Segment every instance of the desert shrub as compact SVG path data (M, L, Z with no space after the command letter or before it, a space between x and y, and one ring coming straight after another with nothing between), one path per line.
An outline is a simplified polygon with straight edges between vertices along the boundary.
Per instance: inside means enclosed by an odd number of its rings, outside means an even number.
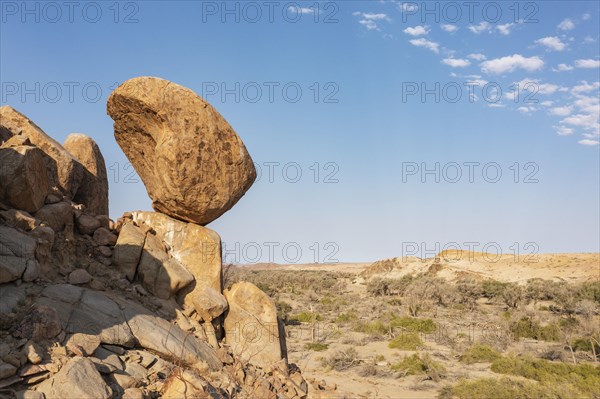
M404 357L404 359L397 363L391 365L390 368L394 371L403 373L405 375L420 375L424 374L426 375L436 382L445 376L446 370L444 366L438 362L434 361L428 354L412 354L414 355Z
M366 288L369 295L377 297L378 296L385 296L390 294L389 284L391 280L378 277L375 277L367 282Z
M526 298L525 291L522 287L517 284L513 283L507 283L504 290L501 295L502 300L504 304L510 308L516 309L523 303Z
M393 349L408 350L417 350L418 348L423 346L423 342L417 333L402 333L394 338L393 340L389 342L388 347Z
M579 397L600 392L600 367L589 364L582 364L574 365L549 361L527 357L519 358L521 357L502 357L493 362L491 369L496 373L513 375L528 378L539 382L540 384L550 386L554 384L559 384L566 387L570 387L573 392L579 391L579 395L571 396L572 397Z
M320 314L311 312L301 312L301 313L294 315L289 316L289 320L294 321L296 321L306 323L311 323L317 321L321 321L324 319L323 318Z
M431 333L435 332L437 328L436 324L433 320L429 319L424 319L409 317L404 317L391 319L390 326L395 327L401 328L406 331L410 332Z
M297 271L275 270L246 270L242 267L235 267L228 278L228 284L232 284L240 281L247 281L254 284L269 295L274 296L278 293L303 293L312 290L319 292L329 292L338 291L344 285L343 280L353 277L348 273L320 271Z
M530 338L545 341L561 341L561 332L559 327L555 324L550 324L543 326L536 320L529 317L524 317L510 325L510 330L515 340L522 338Z
M496 360L501 357L500 353L488 345L476 344L466 350L460 358L461 362L468 364L492 362Z
M305 346L306 349L309 350L320 352L328 349L328 344L326 344L318 342L315 342L311 343L307 343Z
M472 310L476 305L477 300L482 297L483 291L481 285L477 280L470 278L462 278L457 280L455 284L456 290L458 294L458 298L457 299L459 303L457 305L467 306Z
M289 314L292 310L292 306L286 302L282 301L276 301L275 303L278 317L281 319L285 322L287 322L289 317Z
M578 398L583 397L580 392L571 387L566 387L559 384L547 384L543 385L528 381L516 380L505 377L500 379L490 378L486 378L474 380L461 380L452 387L445 387L440 391L439 399L516 399L565 399Z
M381 336L390 332L390 328L389 324L387 324L380 320L376 320L372 322L363 321L359 320L353 324L352 329L357 332L365 333L371 335L377 335Z
M378 374L378 369L376 365L371 363L367 363L369 364L366 364L362 367L361 368L358 373L361 377L370 377L377 376Z
M481 293L483 297L490 299L496 299L501 298L508 286L508 283L501 282L496 280L486 279L481 282Z
M335 322L339 324L343 324L347 323L351 321L357 320L358 317L356 312L352 311L348 311L350 312L339 314L335 320Z
M577 292L576 297L581 300L587 299L588 300L594 301L600 305L600 281L591 281L582 283L576 288Z
M338 371L343 371L358 365L360 362L357 351L353 348L349 348L344 350L339 350L333 353L329 356L321 359L321 363L324 368L331 369Z
M587 319L589 319L598 313L598 304L591 300L587 299L583 299L575 303L575 313L582 316Z
M595 349L596 356L600 355L600 335L595 337L583 337L577 338L572 341L571 345L574 351L584 351L592 353Z

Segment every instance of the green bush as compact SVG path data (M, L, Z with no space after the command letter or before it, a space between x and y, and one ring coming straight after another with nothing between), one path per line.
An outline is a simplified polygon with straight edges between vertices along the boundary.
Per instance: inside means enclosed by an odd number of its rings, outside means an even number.
M460 358L461 362L468 364L492 362L500 358L501 356L500 352L487 345L475 344L466 351L463 354Z
M594 301L600 304L600 281L591 281L580 284L577 288L577 297L581 300L586 299Z
M377 320L372 322L358 321L355 322L352 328L355 332L359 332L364 333L371 335L376 335L380 336L389 333L390 329L389 325L380 320Z
M582 396L582 393L570 386L566 386L551 383L542 385L533 382L518 380L504 377L500 379L490 378L486 378L475 380L462 380L453 386L443 388L438 397L440 399L541 399L573 399L591 396Z
M307 343L305 346L306 349L309 350L320 352L328 349L328 344L321 343L317 342L312 342L314 343Z
M391 340L387 347L394 349L407 350L416 350L424 345L418 334L414 333L404 333Z
M409 332L432 333L436 331L437 327L435 322L430 319L425 319L415 318L406 316L401 318L395 318L391 320L390 325L393 327L403 328L405 330Z
M356 313L357 312L351 311L350 312L344 313L339 314L335 321L337 323L341 324L348 323L348 322L356 320L358 317Z
M289 315L289 314L292 310L292 306L286 302L282 301L278 301L276 302L275 303L278 317L284 321L288 321Z
M549 324L545 326L541 326L539 322L528 317L523 317L523 318L514 323L510 326L510 330L512 333L515 340L522 338L530 338L545 341L552 341L557 342L561 340L561 333L559 327L555 324Z
M566 387L570 386L573 391L579 391L581 394L574 397L582 396L582 394L591 394L600 392L600 367L587 364L582 364L574 365L557 362L552 362L544 360L527 357L502 357L493 362L491 370L497 373L506 374L523 377L537 381L543 385L561 384Z
M412 354L414 355L404 357L403 360L390 366L393 371L401 372L405 375L419 375L423 374L427 375L435 381L438 381L445 376L446 370L444 366L434 360L427 354L420 355L418 354Z

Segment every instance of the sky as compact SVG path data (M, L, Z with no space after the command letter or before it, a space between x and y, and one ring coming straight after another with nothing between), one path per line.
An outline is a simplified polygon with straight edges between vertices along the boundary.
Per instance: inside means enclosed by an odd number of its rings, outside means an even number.
M369 262L396 256L432 256L441 249L466 249L524 256L534 253L600 252L599 2L590 1L456 2L342 1L337 2L197 1L18 2L1 0L0 5L0 104L14 106L61 143L72 132L84 133L96 140L104 155L109 173L111 218L116 219L126 211L152 208L143 184L114 140L112 122L105 109L108 96L120 83L137 76L158 76L192 89L216 107L242 138L258 169L258 180L235 207L207 226L222 236L225 263Z

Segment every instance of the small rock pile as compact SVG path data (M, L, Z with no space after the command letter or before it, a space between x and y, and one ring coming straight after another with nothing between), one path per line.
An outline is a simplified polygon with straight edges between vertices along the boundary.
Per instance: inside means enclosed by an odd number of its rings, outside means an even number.
M82 134L71 134L62 146L26 117L7 105L0 109L0 398L189 398L193 397L306 398L310 389L297 366L288 363L284 329L272 300L254 285L242 281L223 291L220 236L204 226L231 208L251 186L257 176L252 161L237 133L212 106L188 89L162 79L145 77L130 79L115 90L109 98L107 110L115 122L115 137L148 189L155 212L129 211L115 222L108 217L108 183L104 159L95 141Z

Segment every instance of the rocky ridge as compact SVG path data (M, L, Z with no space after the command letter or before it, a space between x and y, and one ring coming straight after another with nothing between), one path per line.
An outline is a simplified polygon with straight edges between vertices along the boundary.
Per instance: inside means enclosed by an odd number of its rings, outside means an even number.
M220 236L204 226L231 208L253 183L255 176L254 165L241 140L218 112L190 90L159 78L138 78L125 82L109 97L108 112L115 120L115 136L146 185L156 212L127 212L115 222L108 217L108 185L104 159L95 141L83 134L69 135L63 147L25 116L7 105L0 109L0 398L182 398L187 397L306 398L310 389L297 366L287 363L285 332L272 300L251 283L239 283L223 292Z

